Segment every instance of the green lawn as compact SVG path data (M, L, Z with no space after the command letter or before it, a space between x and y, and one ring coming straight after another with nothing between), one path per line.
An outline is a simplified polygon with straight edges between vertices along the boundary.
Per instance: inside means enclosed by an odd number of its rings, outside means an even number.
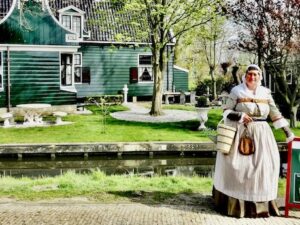
M76 174L73 172L68 172L60 176L39 178L34 179L25 177L23 178L0 177L0 197L7 198L12 198L22 200L46 200L58 198L85 197L93 201L104 202L137 201L144 201L150 203L165 203L172 199L176 200L181 195L191 196L200 195L211 195L212 183L212 178L194 177L172 177L156 176L151 178L134 176L107 176L100 171L94 171L87 174ZM285 188L285 180L280 178L279 185L279 197L283 197Z
M97 107L89 107L95 113L92 115L69 115L63 119L74 123L70 125L45 127L25 128L2 128L0 134L0 143L63 143L86 142L116 142L165 141L210 141L207 137L207 131L200 132L196 130L199 125L199 121L195 120L191 121L172 123L154 123L129 122L117 120L109 116L107 118L106 132L103 134L103 129L102 120L103 116L100 109ZM212 110L210 113L210 119L207 124L210 128L216 129L216 124L220 117L220 110ZM111 106L109 110L113 112L127 109L122 106Z
M45 127L25 128L0 128L0 144L17 143L57 143L112 142L131 142L154 141L210 141L207 135L210 134L216 134L215 128L221 117L222 109L211 109L208 116L209 118L206 126L210 129L206 131L198 131L199 121L193 120L184 122L168 123L153 123L129 122L117 120L109 116L107 118L107 124L105 129L105 133L103 133L102 115L101 110L97 107L93 106L89 108L95 113L92 115L69 115L63 119L74 123L70 125ZM168 109L194 110L194 106L184 106L170 105L163 108ZM284 133L280 130L274 132L277 141L285 141ZM122 106L112 106L108 109L113 112L127 109ZM300 129L294 129L296 136L300 136ZM47 119L55 120L51 117Z

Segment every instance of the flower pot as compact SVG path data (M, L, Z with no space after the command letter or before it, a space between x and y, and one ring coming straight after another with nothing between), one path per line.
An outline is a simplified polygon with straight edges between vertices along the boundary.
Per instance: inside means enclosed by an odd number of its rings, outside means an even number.
M206 129L205 123L207 122L208 118L208 113L211 108L209 107L196 107L196 111L197 111L199 116L200 124L198 128L198 130L202 130Z

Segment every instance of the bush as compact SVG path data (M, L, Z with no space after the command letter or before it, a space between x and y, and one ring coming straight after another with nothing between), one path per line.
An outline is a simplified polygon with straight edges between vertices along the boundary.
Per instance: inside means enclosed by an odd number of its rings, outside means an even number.
M221 91L225 91L229 93L232 88L233 87L235 86L234 82L230 79L229 80L223 77L218 77L216 80L217 95L219 95L223 92ZM210 94L211 96L212 87L212 83L211 79L206 79L204 80L199 82L195 90L196 91L196 95L199 96L207 95L207 87L211 88L210 89ZM210 98L210 100L214 100L212 99Z
M95 101L99 103L101 103L104 99L105 104L114 105L118 105L122 104L123 100L123 95L97 95L99 96L95 96L87 97L85 101L86 102L91 102L91 100L92 98L94 102Z
M197 102L195 106L198 107L209 107L209 102L206 96L200 96L196 98Z

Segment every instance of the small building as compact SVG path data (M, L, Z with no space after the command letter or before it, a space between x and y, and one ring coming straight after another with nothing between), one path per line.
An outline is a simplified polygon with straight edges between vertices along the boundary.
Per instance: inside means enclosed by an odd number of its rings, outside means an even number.
M180 92L186 92L190 89L188 87L189 77L189 71L185 69L175 65L173 67L173 84L175 88L175 91Z
M118 32L128 32L133 39L125 42L118 42L114 36L117 28L104 29L97 21L101 20L99 12L104 11L111 13L105 18L101 18L106 24L116 23L114 19L112 3L108 1L86 0L79 1L75 0L62 1L58 0L0 0L0 108L8 108L27 103L48 103L53 105L74 106L79 98L108 94L120 94L126 83L129 89L129 96L151 96L153 89L152 56L149 47L150 42L148 36L143 40L136 40L134 31L128 26L120 26ZM168 43L167 53L170 57L167 63L167 69L164 76L164 91L172 90L174 85L183 88L187 88L187 78L185 74L181 78L173 64L173 54L174 43Z

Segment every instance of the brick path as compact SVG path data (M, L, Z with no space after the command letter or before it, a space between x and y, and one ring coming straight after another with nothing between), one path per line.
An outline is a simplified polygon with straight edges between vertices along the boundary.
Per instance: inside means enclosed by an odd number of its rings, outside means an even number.
M121 204L104 204L82 203L41 203L8 202L0 204L0 224L3 225L89 225L177 225L300 225L300 212L291 212L292 218L276 217L272 217L264 219L239 219L223 216L216 213L211 206L211 204L191 205L148 205L139 203Z

